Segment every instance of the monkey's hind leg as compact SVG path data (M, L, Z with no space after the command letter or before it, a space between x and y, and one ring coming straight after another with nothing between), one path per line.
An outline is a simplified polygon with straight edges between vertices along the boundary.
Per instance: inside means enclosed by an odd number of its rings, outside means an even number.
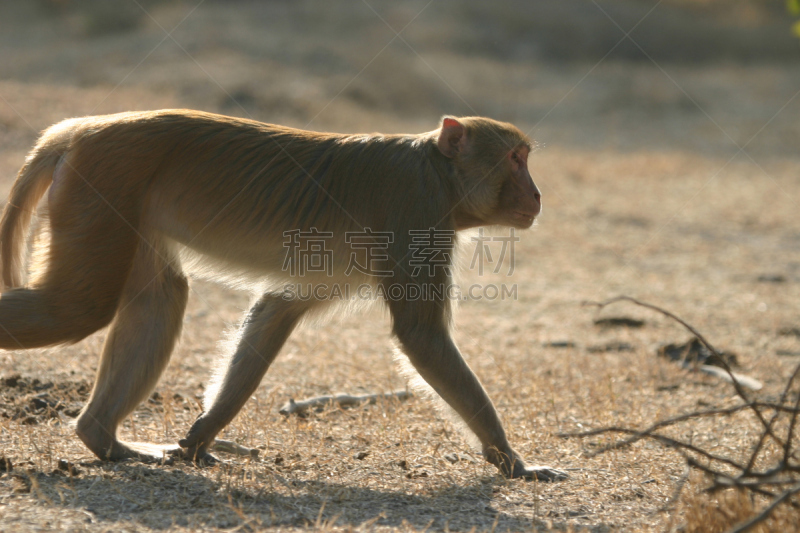
M214 462L207 450L217 434L232 420L257 388L267 370L301 317L314 304L286 299L280 294L265 294L252 308L242 324L239 343L224 371L208 389L204 411L195 422L185 438L179 442L187 457L197 461Z
M116 460L135 458L142 460L159 460L163 458L163 449L153 445L141 444L126 444L119 441L116 434L118 426L152 390L166 365L181 330L183 314L188 296L188 284L175 259L165 247L156 248L145 242L140 242L135 256L133 266L125 285L120 303L106 340L94 387L89 402L78 418L77 433L84 443L101 459Z

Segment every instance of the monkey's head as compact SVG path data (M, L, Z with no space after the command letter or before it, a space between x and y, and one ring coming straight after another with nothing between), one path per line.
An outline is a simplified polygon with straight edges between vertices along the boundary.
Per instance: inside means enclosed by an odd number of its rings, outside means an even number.
M458 203L453 211L457 229L488 225L501 225L524 229L530 227L541 210L541 196L528 171L527 161L532 145L526 135L513 125L480 117L444 117L438 133L437 146L439 151L450 160L456 171L460 187Z

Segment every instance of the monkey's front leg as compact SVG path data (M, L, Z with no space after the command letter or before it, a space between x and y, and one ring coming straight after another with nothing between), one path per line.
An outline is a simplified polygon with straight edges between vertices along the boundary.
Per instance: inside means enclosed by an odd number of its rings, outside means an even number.
M562 480L568 477L564 471L544 466L528 466L510 446L499 418L491 401L477 378L462 357L446 329L411 327L404 331L396 326L395 331L410 360L425 381L458 413L480 440L485 458L497 467L506 477L533 479L544 481Z
M214 442L215 437L235 416L260 384L262 378L300 318L309 307L310 303L284 299L280 294L265 294L252 308L242 324L239 343L223 374L214 378L204 401L205 410L194 423L186 437L179 442L185 456L198 461L213 462L214 458L206 451Z

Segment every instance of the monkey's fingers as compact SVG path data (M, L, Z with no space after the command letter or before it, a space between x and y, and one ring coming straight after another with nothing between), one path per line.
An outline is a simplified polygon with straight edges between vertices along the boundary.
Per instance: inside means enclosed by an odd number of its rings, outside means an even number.
M560 481L568 479L569 475L564 471L545 466L527 466L519 472L515 471L512 477L516 478L520 477L530 481L534 480L542 482L551 482Z
M187 455L187 459L191 459L193 462L199 466L213 466L224 462L214 455L208 452L204 452L202 453L194 453L190 455L192 456Z
M186 437L178 442L180 447L176 453L176 455L188 461L192 461L201 466L207 466L217 464L220 460L208 452L208 448L213 444L214 440L203 436L206 432L204 427L205 419L201 414L190 429Z
M169 449L169 453L170 457L193 462L199 466L212 466L224 462L204 449L200 449L196 447L190 447L188 448L180 446Z

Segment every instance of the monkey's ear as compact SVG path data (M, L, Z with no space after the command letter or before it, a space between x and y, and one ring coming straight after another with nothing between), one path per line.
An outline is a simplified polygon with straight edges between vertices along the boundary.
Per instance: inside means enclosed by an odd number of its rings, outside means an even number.
M437 144L439 151L448 158L453 158L466 147L466 141L465 128L456 118L446 117L443 120L438 139Z

